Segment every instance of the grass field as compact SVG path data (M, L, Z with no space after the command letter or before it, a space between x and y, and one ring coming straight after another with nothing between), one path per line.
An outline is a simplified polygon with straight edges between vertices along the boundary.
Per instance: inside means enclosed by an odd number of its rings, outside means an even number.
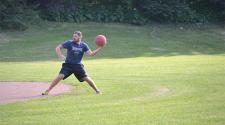
M105 34L108 39L107 47L95 57L85 57L83 62L88 73L92 77L103 92L103 95L96 95L92 89L85 83L80 83L73 77L69 78L62 83L73 85L74 89L72 93L59 96L4 105L0 105L0 125L25 124L43 125L52 124L57 125L61 124L88 125L225 125L225 31L223 27L212 25L203 27L185 26L181 29L179 25L152 25L141 27L127 25L111 24L101 24L89 23L85 24L49 23L39 27L33 27L26 31L22 32L5 32L0 33L0 81L23 81L50 82L58 73L61 67L61 62L57 61L57 57L54 51L55 46L65 40L70 39L74 30L81 30L84 35L84 39L89 44L90 48L95 49L94 37L99 34Z

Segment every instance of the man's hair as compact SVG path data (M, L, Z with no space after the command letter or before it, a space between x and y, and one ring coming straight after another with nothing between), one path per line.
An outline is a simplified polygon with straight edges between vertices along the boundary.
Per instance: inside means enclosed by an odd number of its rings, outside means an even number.
M78 36L82 37L82 32L80 31L76 31L73 33L78 35Z

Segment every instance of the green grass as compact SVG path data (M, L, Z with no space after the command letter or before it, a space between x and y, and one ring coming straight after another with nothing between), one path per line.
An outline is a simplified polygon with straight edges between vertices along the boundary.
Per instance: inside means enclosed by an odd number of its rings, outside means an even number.
M28 81L49 82L57 75L62 63L58 61L54 50L55 46L65 40L70 39L71 33L75 30L81 30L84 34L84 38L92 49L96 47L94 44L94 37L98 34L105 34L108 39L107 47L95 57L84 57L85 68L89 74L103 91L103 95L96 95L90 87L86 84L80 84L73 76L62 82L74 86L74 92L60 96L15 103L14 104L0 105L0 125L17 124L52 124L101 125L161 125L225 125L225 76L225 45L225 29L212 25L202 28L197 28L185 25L182 31L175 25L153 25L142 27L114 24L97 24L93 23L83 24L51 23L41 27L34 27L24 32L9 32L0 34L0 81Z

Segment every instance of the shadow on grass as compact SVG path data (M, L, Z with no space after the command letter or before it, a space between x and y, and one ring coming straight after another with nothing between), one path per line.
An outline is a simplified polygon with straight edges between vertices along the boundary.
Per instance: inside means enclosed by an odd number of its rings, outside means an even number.
M225 50L224 46L220 45L214 46L209 46L199 45L199 47L193 48L189 48L191 47L184 48L189 45L187 45L182 47L173 48L164 46L152 46L148 48L149 47L143 46L138 46L129 48L129 45L125 48L121 47L117 47L116 49L110 48L109 46L105 48L100 52L99 52L97 56L93 57L89 57L85 55L84 56L84 60L106 59L115 59L126 58L147 57L168 57L172 56L189 55L221 55L225 56ZM33 53L29 51L24 50L22 53L15 53L15 55L11 53L10 55L4 54L5 55L0 57L0 62L23 62L44 61L58 61L57 55L55 54L54 49L51 51L45 52L41 51L37 51Z
M217 54L225 55L225 31L222 27L215 26L203 28L195 28L176 26L172 25L172 26L155 25L143 27L139 27L118 25L106 25L101 29L97 29L100 27L99 23L96 27L96 25L80 25L79 28L83 29L86 36L84 39L88 44L92 50L96 48L96 46L93 41L93 38L98 34L104 33L107 37L108 41L107 46L95 57L85 57L84 56L85 60L100 59L115 59L124 58L147 57L157 57L166 56L164 57L183 55L219 55ZM49 34L45 31L32 32L36 35L29 34L16 42L13 42L13 40L4 41L0 41L0 54L1 52L0 62L16 62L39 61L57 61L57 57L55 51L55 47L62 41L71 37L68 34L73 30L66 32L62 31L63 28L66 29L71 25L64 25L56 29L49 28L53 33Z

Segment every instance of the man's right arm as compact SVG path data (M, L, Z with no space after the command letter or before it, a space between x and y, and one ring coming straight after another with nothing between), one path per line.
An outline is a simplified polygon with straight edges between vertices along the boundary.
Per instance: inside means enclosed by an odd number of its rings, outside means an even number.
M61 50L63 48L62 44L60 44L55 48L56 54L57 52L58 57L61 61L65 61L66 58L63 54Z

